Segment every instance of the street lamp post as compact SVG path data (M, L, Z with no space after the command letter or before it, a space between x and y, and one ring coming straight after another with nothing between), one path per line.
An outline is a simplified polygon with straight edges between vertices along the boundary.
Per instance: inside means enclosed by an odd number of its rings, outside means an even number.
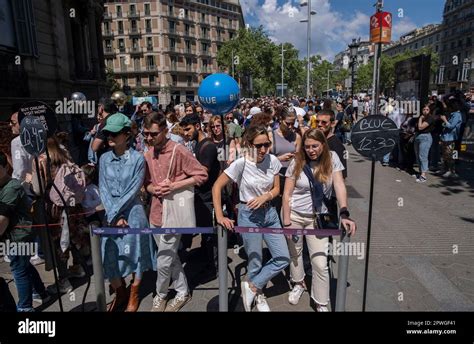
M354 96L354 88L355 70L355 66L357 62L357 54L360 43L360 38L359 40L353 39L351 44L349 44L350 53L351 59L351 98L355 97Z
M284 52L287 51L283 49L283 42L281 45L281 58L282 56L281 63L281 96L283 99L284 95L284 91L283 87L284 83Z
M311 95L310 86L310 62L311 40L311 16L316 14L316 12L311 10L311 0L306 1L302 0L300 4L301 7L307 6L308 8L308 12L307 19L301 20L299 21L302 22L306 22L307 24L307 78L306 91L308 99Z

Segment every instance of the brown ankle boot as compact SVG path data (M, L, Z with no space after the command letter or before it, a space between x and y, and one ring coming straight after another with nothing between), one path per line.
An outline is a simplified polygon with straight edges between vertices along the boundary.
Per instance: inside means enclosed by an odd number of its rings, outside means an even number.
M127 308L126 308L125 312L137 312L139 305L139 286L131 285L130 291L130 295Z
M124 285L123 285L116 289L115 292L115 297L111 304L109 306L107 311L110 312L115 312L119 310L121 308L126 305L129 299L129 293L127 289L126 289Z

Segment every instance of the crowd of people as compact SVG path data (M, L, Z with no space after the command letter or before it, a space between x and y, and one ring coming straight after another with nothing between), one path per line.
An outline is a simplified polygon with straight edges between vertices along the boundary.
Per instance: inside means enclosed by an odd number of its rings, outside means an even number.
M330 214L353 236L357 226L350 216L344 179L348 177L346 146L351 144L350 132L354 124L370 112L369 101L349 98L345 100L262 97L257 99L242 99L234 110L222 116L211 115L201 105L188 102L174 106L154 108L148 101L137 105L133 114L124 115L113 101L105 100L99 105L95 124L82 133L81 148L71 147L64 133L53 134L47 141L48 154L40 154L38 166L22 146L18 136L11 142L11 156L0 152L0 235L14 242L39 242L41 257L8 256L18 292L17 311L33 311L33 302L45 302L54 293L69 293L73 288L69 279L86 276L85 266L91 262L89 243L89 226L144 228L211 227L221 226L232 231L234 227L289 228L315 229L324 228L323 215ZM138 310L140 286L144 271L157 271L156 289L151 312L177 311L190 301L192 295L178 251L189 249L193 236L172 234L146 235L102 235L101 244L104 274L115 297L108 310L134 312ZM288 294L288 303L296 305L306 290L303 245L307 243L312 271L311 296L318 311L329 311L328 236L291 236L275 234L242 233L241 237L247 258L247 278L240 284L245 311L250 311L254 305L260 311L270 311L264 292L269 281L289 267L289 277L292 287ZM457 94L440 99L431 99L418 118L392 110L385 113L400 127L400 141L395 150L380 162L387 166L390 161L411 172L416 160L419 168L417 181L425 182L429 167L437 167L442 157L445 178L456 174L454 156L465 122L463 101ZM206 271L217 277L217 251L216 234L202 234L200 245L206 261ZM39 258L46 261L46 269L51 270L53 256L57 262L59 283L46 289L34 265ZM54 247L49 251L43 230L47 219ZM18 114L15 110L9 122L13 133L19 135ZM263 259L263 241L272 257L268 260ZM168 292L171 284L177 295L169 301ZM130 276L132 281L128 287L125 279Z

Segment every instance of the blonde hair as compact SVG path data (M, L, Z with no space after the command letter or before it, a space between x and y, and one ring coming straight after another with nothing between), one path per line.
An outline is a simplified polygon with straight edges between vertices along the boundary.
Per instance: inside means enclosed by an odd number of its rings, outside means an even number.
M309 139L315 140L321 143L323 147L322 151L319 157L319 163L314 173L315 179L322 183L325 183L329 181L332 173L332 164L331 153L326 138L324 134L321 130L317 129L311 129L304 134L301 147L296 156L294 173L295 179L299 178L305 164L311 161L304 148L305 141Z

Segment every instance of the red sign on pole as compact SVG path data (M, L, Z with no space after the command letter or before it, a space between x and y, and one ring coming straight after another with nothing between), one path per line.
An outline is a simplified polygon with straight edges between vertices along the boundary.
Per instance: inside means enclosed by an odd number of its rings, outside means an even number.
M392 17L391 13L387 12L378 12L372 16L371 15L370 22L370 43L390 43L391 39Z

